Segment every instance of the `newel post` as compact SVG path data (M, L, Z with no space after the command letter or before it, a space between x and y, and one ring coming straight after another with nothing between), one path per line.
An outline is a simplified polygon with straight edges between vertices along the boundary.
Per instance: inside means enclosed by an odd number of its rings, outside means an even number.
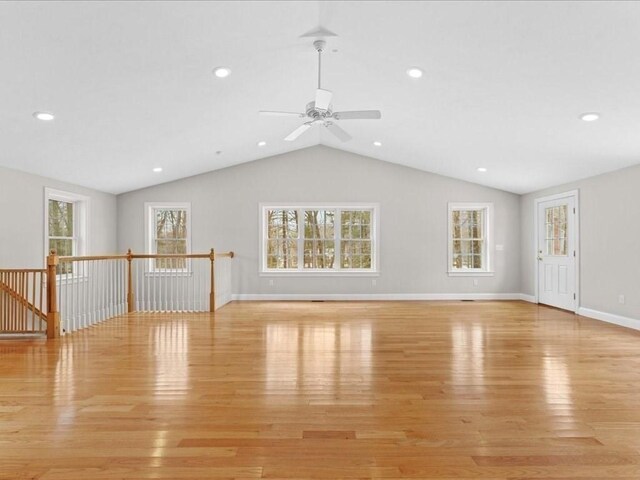
M47 256L47 338L58 338L60 335L60 321L57 300L57 285L56 281L57 277L57 266L59 262L59 258L54 250L51 250L49 256Z
M211 248L209 257L210 261L210 307L209 311L214 313L215 309L215 279L214 272L215 252L213 248Z
M134 312L134 294L133 290L132 267L132 263L133 255L131 249L128 249L127 256L126 255L127 263L127 309L128 313Z

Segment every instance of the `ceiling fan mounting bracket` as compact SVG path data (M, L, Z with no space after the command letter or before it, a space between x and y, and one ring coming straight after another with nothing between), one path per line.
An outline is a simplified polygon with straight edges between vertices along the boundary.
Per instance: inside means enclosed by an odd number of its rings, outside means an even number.
M324 40L319 39L314 41L313 44L315 48L319 53L323 52L326 45L326 41Z

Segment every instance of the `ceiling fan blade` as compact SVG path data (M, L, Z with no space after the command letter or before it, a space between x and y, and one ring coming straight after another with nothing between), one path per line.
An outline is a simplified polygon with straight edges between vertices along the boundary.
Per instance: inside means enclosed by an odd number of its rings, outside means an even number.
M291 133L283 140L288 141L293 141L296 139L311 127L311 123L304 123Z
M274 111L259 111L259 114L263 116L290 116L302 118L306 115L303 113L292 112Z
M332 97L332 93L331 91L318 88L316 92L315 103L315 109L325 110L325 111L329 109L330 104Z
M332 116L336 119L339 120L364 119L381 119L381 112L378 110L366 110L364 111L354 111L334 112Z
M344 130L336 124L332 122L326 122L325 126L333 135L343 142L349 141L352 137Z

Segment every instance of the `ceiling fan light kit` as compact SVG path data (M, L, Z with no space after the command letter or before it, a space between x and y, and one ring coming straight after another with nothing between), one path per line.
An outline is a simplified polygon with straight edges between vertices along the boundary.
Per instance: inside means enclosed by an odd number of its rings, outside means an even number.
M331 104L332 96L332 92L321 87L321 79L322 55L327 43L323 40L315 40L313 45L318 54L318 80L315 99L307 104L304 113L277 111L259 111L260 114L266 116L294 116L300 118L308 118L309 120L297 128L287 136L285 137L284 141L294 141L311 127L315 125L322 125L332 134L342 142L349 141L352 137L335 122L341 120L381 119L381 112L377 110L351 111L334 112Z

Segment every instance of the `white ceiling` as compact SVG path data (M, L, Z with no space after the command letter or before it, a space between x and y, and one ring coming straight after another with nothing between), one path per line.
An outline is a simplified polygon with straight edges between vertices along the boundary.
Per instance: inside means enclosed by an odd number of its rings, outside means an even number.
M640 163L640 2L279 2L0 2L0 164L114 193L123 192L321 143L369 156L515 192L522 193ZM329 39L324 64L323 86L334 91L335 110L382 109L381 121L344 121L340 123L355 139L343 144L316 127L291 144L281 140L301 122L295 118L263 118L256 113L261 109L300 111L314 96L317 60L309 39L300 37L320 24L339 35ZM211 75L213 66L228 65L234 73L224 81ZM601 111L601 120L589 124L578 119L579 113ZM410 79L404 71L415 64L426 71L421 80ZM55 122L35 121L33 111L54 111ZM156 165L165 168L159 175L151 172ZM266 147L256 147L259 139L269 142ZM483 175L475 170L481 166L489 169ZM371 145L375 139L384 143L380 148Z

